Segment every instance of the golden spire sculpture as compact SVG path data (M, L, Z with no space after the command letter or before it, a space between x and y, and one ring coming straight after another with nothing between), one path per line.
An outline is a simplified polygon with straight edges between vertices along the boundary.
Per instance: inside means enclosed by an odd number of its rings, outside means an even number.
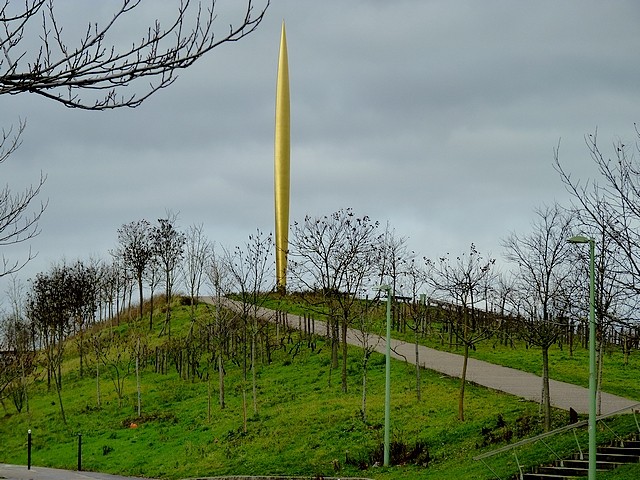
M288 61L284 20L282 24L276 91L274 172L275 212L276 284L278 290L283 292L286 288L286 280L289 224L290 182L290 110Z

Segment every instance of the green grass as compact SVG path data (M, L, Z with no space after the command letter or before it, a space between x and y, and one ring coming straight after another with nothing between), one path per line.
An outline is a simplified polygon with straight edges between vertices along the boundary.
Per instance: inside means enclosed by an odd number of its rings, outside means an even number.
M458 381L430 372L422 372L422 400L416 400L414 368L401 362L392 361L392 435L394 442L408 446L427 445L430 458L428 466L407 464L385 468L371 465L371 454L382 447L384 409L384 357L375 353L370 362L367 422L362 420L360 349L349 348L348 393L341 392L339 370L330 369L329 348L319 341L315 351L303 346L294 357L291 342L274 352L271 364L262 363L258 370L258 414L253 415L250 384L242 380L241 367L227 362L226 409L217 407L217 377L211 382L214 390L211 422L207 418L207 381L180 379L173 368L167 375L155 374L149 366L142 375L143 418L136 419L135 376L128 377L122 408L106 375L101 379L102 407L97 409L94 364L81 379L77 373L79 363L69 347L65 369L63 399L69 423L62 425L55 392L47 393L45 381L39 379L30 397L30 413L18 413L6 402L5 416L0 419L0 462L26 464L26 429L33 429L33 464L44 466L76 468L77 433L83 433L83 468L113 473L172 479L200 476L260 474L360 476L378 480L407 479L495 478L489 469L471 457L505 444L503 439L485 446L489 432L499 438L514 431L512 440L540 432L538 406L511 396L472 385L467 387L466 422L457 421ZM550 453L542 444L517 451L520 462L531 465L548 459ZM487 462L501 475L518 471L512 455L503 453ZM189 330L188 307L175 307L172 334L178 336ZM167 339L158 335L162 316L156 314L156 329L147 341L151 348ZM567 452L576 449L573 437L553 439L558 448ZM242 390L246 387L249 413L246 433L243 428ZM566 422L566 414L556 411L555 423ZM129 326L123 322L117 329L126 334ZM635 427L629 419L622 431ZM359 463L370 463L365 471L357 467ZM138 428L128 428L132 420L138 424Z

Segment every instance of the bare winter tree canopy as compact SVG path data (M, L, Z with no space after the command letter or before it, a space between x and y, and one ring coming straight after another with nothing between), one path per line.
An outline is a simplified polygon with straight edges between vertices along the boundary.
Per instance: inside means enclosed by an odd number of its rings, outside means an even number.
M143 6L144 0L121 0L119 7L103 22L90 21L78 39L66 32L63 18L59 18L55 0L34 0L18 1L4 0L0 5L0 94L34 93L61 103L68 107L95 110L113 109L124 106L136 107L153 93L173 83L176 78L176 71L190 66L199 58L221 44L238 41L254 31L261 22L269 4L268 0L261 9L255 9L252 0L247 0L238 24L228 26L221 36L213 31L217 15L216 0L211 0L206 4L184 0L177 2L174 17L165 24L157 20L138 32L136 38L127 43L118 36L120 25ZM145 89L139 92L128 89L136 81L147 80Z
M8 184L0 189L0 247L8 246L27 241L39 233L38 221L46 208L46 202L42 202L39 206L32 208L32 203L40 191L47 177L41 174L39 182L17 193L11 190ZM0 165L20 146L20 136L26 126L22 121L14 132L13 128L7 131L3 130L0 136ZM13 273L21 269L34 255L30 252L27 257L20 260L10 260L0 253L0 277Z
M69 107L90 110L105 110L123 107L136 107L155 92L172 84L176 79L177 70L187 68L205 54L221 44L238 41L254 31L261 22L269 4L268 0L255 10L253 1L233 2L235 10L240 12L237 23L227 26L221 36L214 33L214 23L217 17L216 0L209 0L208 4L186 0L176 0L173 16L152 20L148 26L140 28L145 20L132 17L144 12L145 7L152 8L154 13L163 13L164 4L139 0L120 0L119 5L105 15L106 2L91 3L90 12L102 20L92 19L79 31L73 29L79 26L66 23L60 11L66 8L83 9L91 2L79 2L70 8L67 2L57 3L53 0L0 0L0 95L36 94ZM34 205L46 178L42 173L38 183L17 192L7 184L0 191L0 247L24 242L39 234L38 222L46 207L46 202ZM20 146L26 122L20 121L18 125L0 132L0 165ZM10 260L0 253L0 277L16 272L34 257L30 252L24 259ZM128 39L127 35L133 31L134 36Z

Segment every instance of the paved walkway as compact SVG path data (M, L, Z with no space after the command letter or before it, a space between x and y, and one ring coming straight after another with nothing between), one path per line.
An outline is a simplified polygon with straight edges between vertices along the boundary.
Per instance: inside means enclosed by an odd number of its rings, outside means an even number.
M514 395L535 402L541 402L542 392L542 377L533 374L475 359L469 358L467 369L467 380L476 384ZM567 411L572 408L579 413L586 414L589 408L589 392L586 388L550 379L551 406ZM419 346L419 362L422 367L460 379L464 356ZM638 404L640 400L633 400L602 392L601 414L604 415L633 407ZM392 357L415 365L415 344L393 339L391 340ZM375 352L386 353L386 342L384 338L371 334L367 340L369 345L375 345ZM363 346L362 333L357 330L349 329L347 335L347 343L356 346ZM287 322L291 328L298 329L302 323L301 317L288 313ZM326 332L326 322L315 320L315 332ZM259 314L264 318L273 318L273 310L260 309ZM203 298L203 300L212 303L212 298Z
M135 478L137 480L151 480L135 477L128 477L90 472L81 472L32 466L30 470L23 466L0 464L0 479L15 480L130 480Z

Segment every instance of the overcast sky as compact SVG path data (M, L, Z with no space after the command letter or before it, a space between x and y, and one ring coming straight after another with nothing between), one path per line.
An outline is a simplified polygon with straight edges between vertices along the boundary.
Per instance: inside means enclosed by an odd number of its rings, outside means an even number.
M553 167L553 151L561 139L560 157L567 170L584 179L596 175L583 138L596 129L605 152L618 137L633 144L640 103L640 4L636 1L537 1L325 0L319 1L273 0L263 22L251 36L215 50L182 73L175 84L152 97L139 108L107 112L70 110L32 94L1 98L0 123L6 128L22 117L28 124L21 148L0 167L0 181L17 191L37 181L42 170L48 178L41 196L50 203L40 223L42 233L30 243L39 256L21 273L25 279L63 259L105 258L116 243L116 229L131 220L164 218L167 209L179 213L179 227L203 223L208 237L221 246L242 245L255 229L273 232L273 139L276 72L281 22L286 21L291 87L291 222L352 206L356 214L391 224L419 255L434 258L447 252L463 253L473 241L481 252L502 257L501 241L511 232L528 233L535 208L555 200L567 205L569 197ZM148 0L145 9L126 26L136 38L154 17L178 0ZM86 26L86 13L70 7L84 2L62 2L60 19L70 31ZM227 5L241 0L219 0L221 11L217 26L222 32L239 19L225 14ZM9 259L25 254L20 247L2 250Z

